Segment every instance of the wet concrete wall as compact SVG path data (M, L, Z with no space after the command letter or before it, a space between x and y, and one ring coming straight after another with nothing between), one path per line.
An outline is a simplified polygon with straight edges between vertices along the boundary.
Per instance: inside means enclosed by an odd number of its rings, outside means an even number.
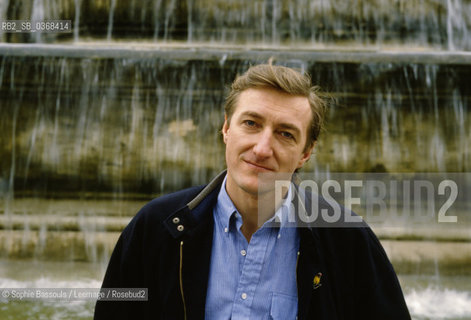
M194 57L170 59L156 50L153 57L138 58L92 57L59 57L35 56L34 49L27 56L0 56L0 163L1 177L0 192L14 191L16 196L77 196L77 192L100 194L156 194L206 182L224 167L224 148L219 133L223 120L223 102L227 87L238 73L245 71L250 64L267 61L270 55L266 53L255 59L227 58L229 51L215 50L210 53L202 50ZM329 108L326 128L306 169L339 172L469 172L471 163L471 117L470 110L471 92L467 82L471 72L470 57L464 55L459 63L445 63L436 59L431 63L408 63L401 61L352 61L318 61L314 55L297 56L288 52L286 57L280 57L276 63L297 67L310 73L314 81L337 100ZM187 49L172 49L168 54L193 53Z

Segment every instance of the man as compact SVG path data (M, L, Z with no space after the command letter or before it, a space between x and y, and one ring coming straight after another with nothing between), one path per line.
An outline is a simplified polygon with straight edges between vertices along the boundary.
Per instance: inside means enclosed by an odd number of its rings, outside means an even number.
M102 288L148 288L148 302L116 302L98 301L95 311L95 319L286 319L410 319L396 275L378 240L367 226L347 228L328 228L305 224L295 228L290 227L284 214L297 216L299 205L290 206L291 202L307 204L311 200L294 185L286 189L277 203L273 188L266 186L262 176L274 178L283 173L291 175L308 161L321 129L324 103L311 85L310 78L289 68L267 64L252 67L233 82L225 107L225 119L222 132L226 150L227 172L222 173L206 186L187 189L153 200L142 209L124 230L112 255ZM329 205L320 199L318 207L329 209ZM273 227L275 221L280 221L277 227ZM273 202L272 206L259 205Z

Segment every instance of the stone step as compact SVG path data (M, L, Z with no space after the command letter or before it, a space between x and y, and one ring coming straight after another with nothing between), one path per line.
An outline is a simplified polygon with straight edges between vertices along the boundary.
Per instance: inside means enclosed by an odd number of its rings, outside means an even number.
M21 259L34 259L54 261L68 261L107 262L119 236L120 232L104 232L84 231L80 232L70 231L48 231L48 232L33 230L0 230L0 250L2 258Z
M292 47L286 46L240 46L205 43L197 43L185 44L171 43L157 44L146 42L138 42L116 43L92 41L67 44L22 44L0 43L0 56L35 57L52 57L102 59L166 59L170 62L195 60L204 61L219 61L222 65L227 61L242 61L246 60L265 61L272 57L279 61L292 60L294 64L304 65L307 61L320 63L331 62L360 64L365 63L389 63L398 64L471 65L471 51L442 51L435 48L414 47L397 45L389 48L357 46L344 46L338 45L325 48L308 48L301 46Z
M116 232L90 232L56 231L44 232L32 230L27 231L21 230L0 230L0 246L1 258L18 259L34 259L52 261L77 261L100 262L106 265L120 233ZM406 274L428 274L471 275L471 241L466 242L432 241L380 240L384 247L397 273Z
M131 219L130 217L96 216L77 216L45 215L23 216L25 215L12 215L8 216L0 216L0 230L23 230L26 232L33 231L48 232L53 231L94 232L98 231L109 232L120 232L128 224Z
M6 201L0 198L0 230L12 230L28 232L37 231L41 233L56 232L121 232L134 216L151 198L139 200L107 199L84 199L80 200L72 199L19 198ZM378 222L365 215L363 211L357 210L358 214L363 215L365 220L380 238L386 240L413 241L464 242L471 242L471 220L465 212L455 210L451 213L458 215L458 223L439 223L434 219L428 221L418 220L412 216L402 220L399 218Z
M471 242L447 242L425 241L402 241L380 240L394 267L397 273L406 274L426 274L471 275Z
M100 215L68 215L48 214L32 215L20 214L0 215L0 230L8 231L10 230L21 231L28 233L33 231L45 234L51 232L75 232L84 233L107 232L121 232L130 221L135 214L130 212L128 216ZM453 226L430 223L419 226L388 227L371 225L378 237L383 240L400 241L425 241L448 242L471 242L471 235L469 223L461 223Z
M0 257L15 259L33 259L53 261L80 261L97 262L106 264L120 233L134 215L146 201L74 200L67 199L57 200L28 198L30 199L17 199L7 204L2 202L0 208L8 207L9 213L0 212ZM442 274L471 274L471 229L464 223L455 226L445 225L425 225L407 228L389 227L372 225L373 229L380 239L397 271L404 274L434 274L438 271Z

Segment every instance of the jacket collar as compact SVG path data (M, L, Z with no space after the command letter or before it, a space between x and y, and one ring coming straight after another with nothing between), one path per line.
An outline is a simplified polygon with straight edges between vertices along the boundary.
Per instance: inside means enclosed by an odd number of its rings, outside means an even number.
M202 221L208 218L206 213L211 212L215 204L222 183L227 173L227 169L220 173L207 185L190 201L183 207L179 209L169 216L164 222L164 224L172 236L177 239L181 237L189 232L193 232L193 229L198 229L198 227ZM295 195L293 200L293 204L296 209L297 214L296 217L300 214L305 214L307 216L306 207L310 207L310 199L303 196L299 189L298 185L295 183L293 188ZM304 235L311 235L315 241L319 239L318 230L312 225L300 223L299 219L297 220L301 227L309 230L310 232ZM304 211L301 213L298 211Z
M211 215L207 212L211 213L218 195L221 184L226 174L226 170L225 170L219 174L206 186L189 202L184 206L176 211L165 219L164 224L171 235L177 240L188 233L192 234L200 229L201 223L207 219L211 218Z
M197 232L200 227L202 221L208 219L207 213L211 212L216 202L220 187L227 173L227 169L220 173L209 183L190 201L184 206L173 213L164 221L164 225L175 239L180 239L184 234ZM300 214L307 214L306 209L310 205L309 203L310 199L306 199L299 190L296 182L293 187L295 195L293 200L293 204L296 208L297 216ZM317 229L310 225L303 224L297 220L301 227L311 231L305 234L313 237L315 242L319 237ZM304 211L301 213L298 211Z

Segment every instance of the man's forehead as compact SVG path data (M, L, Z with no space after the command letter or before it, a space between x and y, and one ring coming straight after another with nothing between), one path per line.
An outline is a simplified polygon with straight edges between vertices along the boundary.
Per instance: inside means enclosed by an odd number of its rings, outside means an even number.
M268 100L268 101L277 103L280 102L280 107L283 104L279 101L284 101L288 100L292 103L298 105L302 105L309 104L308 98L302 95L292 94L277 89L271 88L248 88L241 92L239 96L238 101L242 100L263 98L262 102Z
M235 105L234 114L251 116L255 118L280 118L276 120L289 124L290 122L301 123L309 123L311 116L311 109L307 97L289 94L273 89L247 89L241 93Z

